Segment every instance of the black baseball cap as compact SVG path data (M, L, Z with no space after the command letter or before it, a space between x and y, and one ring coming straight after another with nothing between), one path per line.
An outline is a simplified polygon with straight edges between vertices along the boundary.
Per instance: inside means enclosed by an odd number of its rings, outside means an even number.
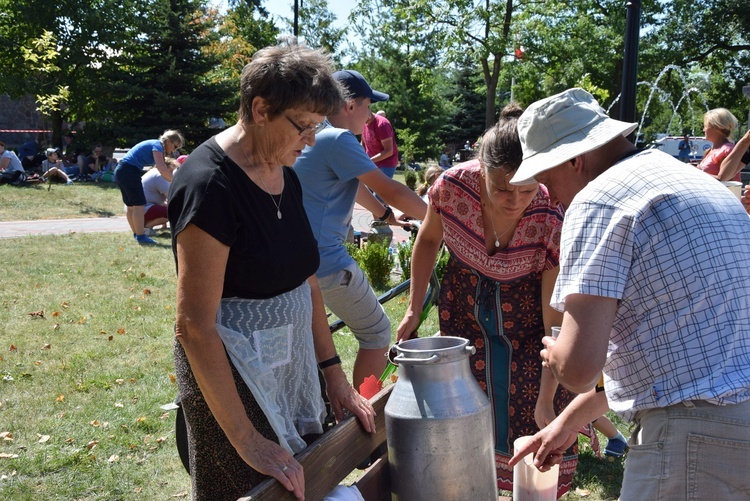
M334 73L333 77L344 84L350 92L352 98L363 97L370 98L371 102L381 102L389 99L389 95L372 89L363 76L358 72L354 70L342 70Z

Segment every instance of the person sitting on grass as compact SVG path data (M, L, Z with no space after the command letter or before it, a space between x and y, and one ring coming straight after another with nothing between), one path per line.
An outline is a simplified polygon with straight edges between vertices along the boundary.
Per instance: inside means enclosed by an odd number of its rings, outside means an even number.
M21 161L13 151L7 150L4 142L0 140L0 175L3 183L18 184L24 180L25 174Z
M64 183L68 185L72 184L73 182L65 171L65 168L57 150L53 148L48 148L46 151L46 158L42 163L42 171L43 169L42 179L51 182Z

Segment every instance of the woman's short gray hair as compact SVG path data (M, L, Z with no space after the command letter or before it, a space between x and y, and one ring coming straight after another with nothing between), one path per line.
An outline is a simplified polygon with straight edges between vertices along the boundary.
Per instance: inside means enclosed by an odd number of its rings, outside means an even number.
M517 122L524 109L514 103L510 103L503 108L500 114L500 120L492 127L488 129L482 137L478 157L485 170L502 169L511 172L517 170L522 161L523 155L517 129Z
M332 76L334 69L333 63L329 55L320 50L315 50L291 41L259 50L253 57L252 62L246 65L242 73L239 118L248 123L252 123L252 104L255 97L262 97L270 105L269 117L274 118L289 108L298 108L327 116L339 110L344 103L344 92L341 86Z

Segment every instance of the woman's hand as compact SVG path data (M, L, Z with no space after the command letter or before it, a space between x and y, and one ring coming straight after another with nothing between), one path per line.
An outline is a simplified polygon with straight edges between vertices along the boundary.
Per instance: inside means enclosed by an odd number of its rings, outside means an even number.
M238 448L238 452L244 461L255 470L278 480L286 489L290 491L299 499L304 499L305 491L305 485L304 472L302 467L289 452L276 443L265 438L256 432L245 446Z
M421 311L418 313L411 310L412 309L408 309L404 317L400 323L397 330L397 338L396 343L416 337L417 337L416 332L420 324Z
M337 422L341 421L345 416L344 410L347 410L356 416L367 432L373 433L376 431L375 422L375 412L370 402L354 390L347 380L345 375L340 365L335 365L323 370L326 386L326 392L333 409L335 418Z

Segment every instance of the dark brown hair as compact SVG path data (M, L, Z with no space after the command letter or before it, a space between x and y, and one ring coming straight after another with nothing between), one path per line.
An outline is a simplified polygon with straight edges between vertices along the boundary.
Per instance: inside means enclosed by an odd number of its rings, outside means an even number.
M478 157L484 168L488 170L497 169L503 169L509 171L515 171L521 164L523 155L517 129L517 122L524 110L515 103L511 103L502 108L499 121L492 127L486 131L481 140Z

